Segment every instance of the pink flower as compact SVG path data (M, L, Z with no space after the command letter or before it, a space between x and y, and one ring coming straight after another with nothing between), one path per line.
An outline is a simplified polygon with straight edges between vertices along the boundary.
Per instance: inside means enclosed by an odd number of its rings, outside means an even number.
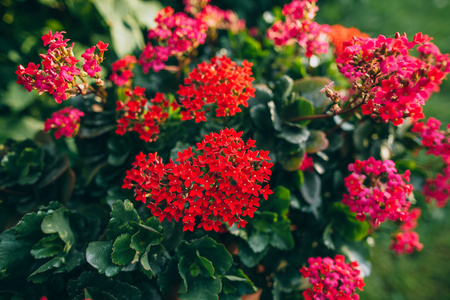
M56 139L59 139L61 136L72 137L76 135L80 126L80 117L84 116L84 113L70 106L62 109L52 114L51 118L46 120L44 126L44 131L47 132L51 130L56 130L54 134Z

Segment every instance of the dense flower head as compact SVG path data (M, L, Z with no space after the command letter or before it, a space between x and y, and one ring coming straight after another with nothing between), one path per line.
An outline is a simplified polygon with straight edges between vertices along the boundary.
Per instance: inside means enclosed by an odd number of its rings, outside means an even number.
M275 45L279 46L295 44L296 43L305 49L305 53L306 57L310 57L315 54L327 53L329 44L328 41L328 33L330 29L329 25L321 25L313 21L318 8L315 4L316 0L293 0L290 4L286 4L281 12L285 17L285 21L280 20L275 22L267 31L267 37L274 41Z
M247 216L251 218L259 205L260 195L266 199L272 192L265 183L269 181L271 173L270 169L273 164L269 163L268 151L250 151L254 146L255 141L249 139L246 143L241 139L242 132L237 132L233 129L225 129L217 133L212 133L205 136L201 143L197 143L196 150L189 149L178 152L178 157L175 162L163 163L156 153L146 155L142 153L137 156L132 169L128 171L122 188L134 189L136 200L144 202L154 215L161 221L165 219L177 221L181 220L184 225L183 229L192 231L195 225L208 231L212 230L219 231L219 227L222 223L226 223L230 226L237 221L239 226L244 227L247 222L242 218Z
M113 73L111 74L110 79L113 83L119 86L122 86L128 83L132 77L134 77L132 70L134 66L137 61L135 56L131 55L126 55L126 56L112 63L112 69Z
M310 282L313 286L313 288L308 288L302 293L306 300L323 300L327 299L338 300L356 300L360 298L355 292L357 287L362 291L365 284L360 276L359 264L356 261L349 264L345 263L345 257L341 255L336 255L333 259L329 257L312 257L308 259L308 267L303 266L300 270L303 277L308 277Z
M427 150L427 154L430 154L441 157L444 164L442 171L433 178L428 178L423 187L423 192L425 196L425 200L429 203L435 199L438 207L444 207L450 198L450 125L447 125L446 130L440 130L441 122L434 118L429 118L426 123L420 122L415 123L412 129L412 132L417 133L422 137L422 144Z
M80 117L84 116L83 112L70 106L57 111L51 115L51 118L46 120L44 124L44 131L47 132L51 130L55 130L54 134L56 139L58 139L62 136L69 137L75 136L78 132L80 125Z
M343 43L350 40L354 37L365 38L371 37L367 34L362 32L353 26L349 28L345 27L340 24L336 24L331 26L330 25L330 30L328 33L329 37L330 37L335 49L335 56L339 56L344 50Z
M362 221L369 217L372 226L376 228L387 219L394 221L403 221L407 215L410 204L408 197L411 193L413 189L412 185L407 183L409 180L410 171L407 169L403 175L398 174L394 162L390 160L379 161L372 157L364 161L356 160L355 163L350 164L348 168L352 173L345 178L345 185L349 194L344 194L342 202L350 207L351 212L356 212L356 218Z
M252 64L244 60L241 67L225 56L212 58L211 63L203 62L194 69L192 71L184 81L184 85L180 85L178 92L182 109L182 120L186 120L195 119L196 122L206 121L204 105L208 111L212 105L215 104L216 117L228 116L232 116L241 111L239 105L248 106L247 102L250 97L254 97L255 90L252 86L253 79L252 74Z
M390 249L394 251L397 255L404 254L412 254L415 250L420 251L423 249L423 245L419 241L419 237L417 233L413 231L407 231L405 232L399 232L394 234L391 243Z
M211 0L183 0L184 8L184 10L185 12L194 16L198 14Z
M353 84L354 89L362 93L364 101L361 107L363 114L378 118L385 122L391 121L395 125L403 124L403 118L410 117L413 121L424 117L422 107L433 92L437 90L443 79L450 71L450 60L447 54L443 55L435 45L430 42L431 38L418 32L410 43L405 35L396 34L395 38L387 38L382 35L376 38L365 38L356 37L349 41L344 43L344 50L336 60L340 70ZM416 45L420 56L416 57L409 54Z
M101 75L97 74L102 70L99 65L103 60L103 55L109 45L99 41L97 45L87 49L81 56L85 59L82 66L83 72L75 65L80 61L73 55L73 50L74 44L68 47L67 43L70 39L64 39L64 32L56 32L53 34L50 32L42 37L44 46L48 46L47 54L39 54L42 59L42 68L39 68L41 65L30 62L26 68L19 64L16 74L17 74L17 83L24 85L24 89L30 92L34 89L41 94L47 92L52 95L57 103L67 100L70 96L81 91L76 81L76 76L83 77L87 76L99 79ZM99 50L100 54L95 53L96 46Z
M191 18L181 12L175 13L171 7L167 7L158 13L155 19L156 24L156 28L149 30L148 35L149 41L141 54L138 62L142 66L145 73L152 69L157 72L165 68L165 62L172 56L179 58L186 54L205 42L206 37L207 25L199 19Z
M219 29L228 30L234 33L244 30L246 25L245 20L240 19L236 13L231 10L223 10L216 6L210 5L206 5L195 17L203 22L207 25L209 29Z
M135 87L134 90L127 89L125 93L126 98L124 102L120 101L116 101L116 110L120 112L121 116L117 121L117 125L116 134L123 135L128 131L134 131L138 133L140 138L147 142L152 142L156 140L160 131L159 126L166 121L171 107L173 107L162 93L156 93L155 97L149 100L145 96L145 88L139 87Z

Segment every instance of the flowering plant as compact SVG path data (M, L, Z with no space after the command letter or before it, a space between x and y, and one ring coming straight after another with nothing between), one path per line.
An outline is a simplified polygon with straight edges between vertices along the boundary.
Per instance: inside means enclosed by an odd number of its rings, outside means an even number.
M42 299L244 299L248 295L261 299L359 299L357 290L363 291L365 277L370 274L370 254L373 237L387 232L391 239L390 249L397 255L411 254L424 248L415 229L435 199L440 208L450 199L450 127L442 130L440 121L430 117L425 123L422 106L450 72L450 55L442 54L428 36L418 33L410 41L406 35L372 38L356 29L316 23L316 0L294 0L258 28L248 29L235 12L216 7L203 0L187 0L183 12L167 6L158 11L147 35L148 42L138 52L110 60L110 44L99 41L79 56L85 60L80 68L73 44L69 47L62 31L47 33L42 38L48 54L41 54L42 63L16 67L17 82L28 92L48 93L59 106L33 140L9 141L0 147L0 207L9 214L0 237L0 284L9 296ZM438 162L430 167L407 162L425 152ZM410 51L417 46L417 57Z

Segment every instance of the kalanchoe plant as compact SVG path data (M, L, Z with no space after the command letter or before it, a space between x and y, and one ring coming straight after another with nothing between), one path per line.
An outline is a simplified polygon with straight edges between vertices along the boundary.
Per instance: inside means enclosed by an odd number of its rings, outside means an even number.
M259 299L359 299L356 289L363 291L363 277L370 275L370 237L387 233L392 237L390 248L397 254L410 254L423 248L415 231L420 216L427 213L427 203L434 199L443 207L449 199L450 173L449 134L436 119L417 122L424 117L422 107L450 71L449 56L440 52L428 36L417 33L411 42L405 35L371 38L357 30L313 22L318 8L315 0L294 0L282 9L282 19L249 31L235 13L209 5L207 0L188 0L183 14L167 6L157 14L154 27L148 31L148 40L138 59L130 54L111 63L110 83L103 85L100 66L108 45L102 42L84 51L82 68L62 32L48 33L42 38L49 51L42 56L42 69L33 63L17 67L18 82L25 90L51 94L59 104L71 103L50 116L43 129L55 137L40 132L34 141L9 141L0 147L0 213L4 230L0 235L0 291L15 299L238 299L247 294ZM440 162L431 166L404 163L423 148ZM412 56L410 50L417 46L418 57Z

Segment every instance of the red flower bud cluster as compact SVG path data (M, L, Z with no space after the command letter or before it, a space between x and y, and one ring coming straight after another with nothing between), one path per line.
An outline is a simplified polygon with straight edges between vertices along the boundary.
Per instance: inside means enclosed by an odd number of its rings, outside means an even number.
M134 66L137 61L134 55L126 55L126 56L116 61L111 65L112 67L113 74L111 74L110 79L112 82L118 86L122 86L128 83L132 77L134 77L132 70Z
M441 174L437 174L435 178L431 178L427 179L423 187L423 191L426 201L430 202L435 199L438 207L444 207L450 198L450 125L448 125L446 130L440 130L441 122L434 118L429 118L426 124L422 122L415 123L412 129L412 132L419 133L422 138L422 144L428 149L427 154L431 154L441 157L444 163L444 167L442 170Z
M164 98L164 94L160 93L156 93L155 97L149 100L144 96L145 88L135 87L134 90L127 89L125 93L126 97L125 102L119 101L116 102L116 110L122 112L121 116L117 121L117 125L116 134L123 135L128 131L134 131L138 133L140 138L147 142L152 142L156 140L160 131L159 126L167 120L170 107L169 101Z
M148 35L150 41L144 48L139 59L139 63L143 68L145 74L151 69L158 72L166 67L165 62L172 56L180 58L186 53L191 51L205 42L207 25L200 20L188 17L184 12L175 13L171 7L166 7L156 15L155 21L157 24L156 28L149 30Z
M342 203L349 206L351 211L356 213L356 219L362 221L369 217L373 227L376 228L388 218L393 221L403 221L407 214L410 204L407 198L411 193L413 189L413 185L405 183L409 181L410 170L406 170L403 175L397 174L394 161L389 160L379 161L372 157L364 161L356 160L355 163L350 164L348 168L352 173L345 178L345 183L348 193L343 195Z
M212 230L219 231L219 226L224 222L231 226L235 221L243 228L247 222L242 218L248 215L251 219L259 204L261 195L266 199L271 192L267 183L263 188L262 185L270 179L272 163L268 163L268 151L251 151L255 141L250 139L245 143L241 138L242 132L237 133L234 129L225 129L217 133L206 135L201 143L197 143L197 148L194 152L191 148L178 152L177 164L171 160L168 164L164 164L155 152L147 155L141 154L137 156L132 169L128 171L122 188L134 189L137 201L144 202L154 215L161 221L165 219L177 221L181 220L184 225L183 229L192 231L198 220L198 228L203 228L208 231Z
M414 250L421 251L424 245L419 242L419 235L413 231L417 226L417 221L421 214L421 208L415 208L410 210L404 220L399 229L399 232L393 234L391 241L390 249L394 251L397 255L404 254L412 254Z
M182 120L190 120L194 118L196 122L206 121L204 106L210 104L216 104L217 108L215 109L217 117L228 116L232 116L241 111L238 105L248 106L247 102L250 97L254 97L255 90L252 86L253 79L252 74L252 64L244 60L241 67L227 57L223 56L211 58L211 63L203 62L196 67L188 76L184 81L184 85L180 85L178 92L180 99L181 105L185 110L181 111L182 116ZM212 105L209 105L208 111Z
M377 38L356 38L344 43L344 50L336 60L341 72L352 82L355 89L363 93L364 101L362 107L362 113L380 119L384 122L392 121L395 126L403 123L403 118L410 117L414 120L424 118L422 107L433 92L437 90L446 74L450 72L450 59L448 55L441 54L436 46L429 41L432 39L419 33L414 36L413 42L409 42L406 36L397 34L395 38L387 38L381 35ZM411 56L409 52L416 45L421 45L416 49L419 53L418 57Z
M57 103L61 103L62 101L68 99L72 94L81 93L82 90L76 82L76 76L84 77L88 76L100 79L98 72L102 71L99 65L103 60L103 55L109 45L99 41L97 45L88 49L81 55L85 60L82 67L85 72L84 74L76 65L78 61L73 53L73 42L70 47L66 46L69 39L64 39L63 32L56 32L53 35L51 31L42 37L45 46L48 46L47 55L41 54L42 62L42 69L39 69L40 64L35 64L30 62L26 68L19 64L16 74L17 74L17 83L24 85L24 89L30 92L35 88L40 94L47 92L53 96ZM94 54L95 47L99 48L100 54Z
M300 271L303 277L308 277L310 282L313 286L313 288L307 288L303 293L305 300L323 300L327 299L340 300L355 300L359 299L359 295L355 294L356 287L362 291L365 284L360 276L359 264L355 261L349 264L345 263L345 257L341 255L336 255L333 259L329 257L324 258L320 257L314 258L312 257L308 259L309 267L302 267Z
M274 41L275 45L280 46L285 45L289 45L297 43L306 50L305 57L310 57L315 54L327 53L329 44L328 41L328 33L330 29L329 25L321 25L313 21L317 12L318 8L315 4L316 0L293 0L291 3L284 6L282 13L285 17L285 21L280 20L275 22L267 31L267 37Z
M53 129L57 129L54 134L56 139L58 139L62 136L71 137L75 136L78 132L80 125L80 117L84 116L83 112L70 106L71 107L66 107L52 114L50 119L47 119L44 124L44 131L47 132Z

